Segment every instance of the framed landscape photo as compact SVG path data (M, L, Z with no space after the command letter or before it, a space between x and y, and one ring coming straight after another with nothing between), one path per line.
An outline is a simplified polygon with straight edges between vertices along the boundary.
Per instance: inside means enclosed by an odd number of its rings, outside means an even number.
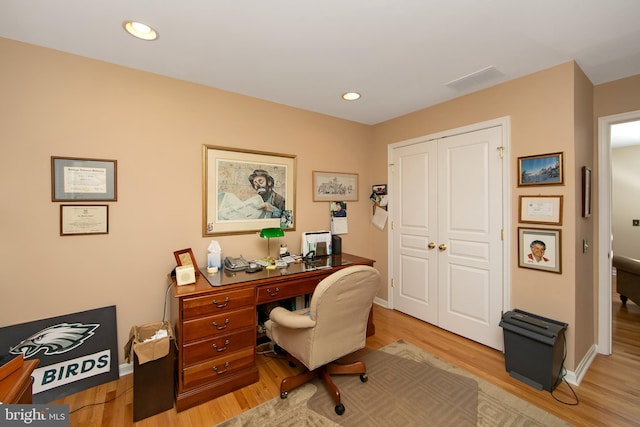
M57 157L51 156L51 165L52 201L117 201L117 160L92 159L68 157Z
M561 230L528 228L518 227L518 241L519 267L534 269L556 273L561 273Z
M547 196L519 196L519 222L524 223L531 223L555 225L562 225L563 195L554 196L550 195Z
M518 186L558 185L564 185L563 162L563 153L555 153L542 155L522 157L518 157Z
M358 201L358 174L333 172L312 171L313 191L313 201Z
M285 230L295 230L296 198L296 155L253 151L224 147L203 145L203 236L253 233L265 228L281 228Z

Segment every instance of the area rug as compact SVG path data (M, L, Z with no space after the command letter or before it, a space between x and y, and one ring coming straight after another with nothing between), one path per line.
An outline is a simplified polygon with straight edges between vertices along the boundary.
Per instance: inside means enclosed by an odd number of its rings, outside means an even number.
M259 426L299 427L368 426L539 426L569 426L571 425L513 395L404 341L400 340L379 350L368 353L361 357L367 366L369 380L363 384L357 376L332 376L340 389L346 410L341 417L334 412L334 404L329 394L320 382L314 381L291 391L287 399L275 398L218 425L218 427Z

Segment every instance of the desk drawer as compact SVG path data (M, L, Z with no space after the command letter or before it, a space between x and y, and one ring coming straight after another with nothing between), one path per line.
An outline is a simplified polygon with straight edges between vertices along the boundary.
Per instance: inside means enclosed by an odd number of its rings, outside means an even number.
M312 293L317 285L326 275L309 279L304 279L293 282L282 283L275 285L265 285L258 288L257 303L258 305L302 295Z
M252 327L255 332L256 322L256 312L253 305L239 310L225 312L220 314L185 321L183 331L183 339L185 343L196 339L209 337L220 334L247 327Z
M231 353L226 356L218 358L184 369L183 373L184 387L192 387L204 382L209 383L219 380L227 379L226 377L238 370L252 366L254 363L255 356L253 347L233 353Z
M183 349L183 362L185 366L192 365L204 361L227 355L244 348L253 347L256 341L256 332L255 328L251 328L244 331L216 336L215 338L193 344L185 345Z
M185 298L183 302L183 317L186 319L202 315L211 314L239 308L254 304L254 288L248 288L234 291L221 292L199 297L189 298Z

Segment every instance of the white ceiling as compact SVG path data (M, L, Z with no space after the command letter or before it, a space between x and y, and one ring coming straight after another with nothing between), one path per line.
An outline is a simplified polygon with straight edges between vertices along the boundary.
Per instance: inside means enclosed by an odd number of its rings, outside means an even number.
M640 0L212 0L1 0L0 5L0 36L154 73L197 83L366 124L374 124L487 87L572 60L576 61L595 85L640 73ZM161 35L156 42L136 40L122 30L122 22L131 19L138 20L154 27ZM455 89L445 84L488 67L494 67L478 79L465 81L462 89ZM360 91L363 98L354 102L341 101L341 94L347 91Z

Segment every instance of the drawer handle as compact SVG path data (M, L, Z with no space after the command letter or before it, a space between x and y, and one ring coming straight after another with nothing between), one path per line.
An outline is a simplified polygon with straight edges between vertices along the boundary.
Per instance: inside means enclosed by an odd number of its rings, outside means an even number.
M225 308L228 304L230 302L230 298L227 296L224 301L223 303L218 303L218 302L215 298L212 302L212 304L216 305L217 308Z
M219 348L217 344L214 343L212 347L218 352L221 352L226 350L228 345L229 345L229 339L225 340L224 347L220 348Z
M228 325L230 321L228 318L225 321L223 326L219 326L217 322L216 321L212 322L212 325L218 329L216 330L221 330L226 328Z
M275 289L276 290L272 292L268 287L266 290L266 291L268 295L274 297L272 296L277 296L279 294L280 290L277 286Z
M227 371L230 364L229 362L225 362L224 367L226 369L222 370L219 370L217 366L213 366L212 369L213 371L217 373L217 375L221 375L225 373Z

